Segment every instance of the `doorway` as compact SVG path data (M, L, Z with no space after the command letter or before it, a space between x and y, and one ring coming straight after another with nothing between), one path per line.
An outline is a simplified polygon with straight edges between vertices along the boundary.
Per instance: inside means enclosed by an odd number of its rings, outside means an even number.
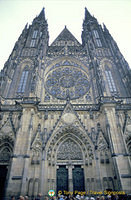
M57 169L57 194L58 194L60 190L63 194L64 189L66 191L68 191L68 169L66 169L66 166L59 166L59 169Z
M85 191L84 175L84 171L82 167L81 169L81 165L74 165L73 169L72 167L72 173L71 171L72 176L73 177L69 180L69 169L66 168L66 166L59 166L59 169L57 169L57 195L60 191L63 195L64 191L66 191L71 192L72 190L74 191L78 190L76 191ZM72 180L72 187L71 191L69 191L69 181L70 181Z
M5 186L6 178L8 169L7 171L7 165L0 165L0 199L3 199L4 198Z
M73 191L77 190L78 191L85 191L84 176L84 172L83 167L82 169L80 165L76 165L76 167L75 165L72 173L73 175Z

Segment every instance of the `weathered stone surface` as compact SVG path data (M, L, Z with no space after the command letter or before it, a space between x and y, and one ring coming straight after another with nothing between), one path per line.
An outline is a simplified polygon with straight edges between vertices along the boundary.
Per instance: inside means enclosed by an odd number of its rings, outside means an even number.
M47 196L49 189L54 189L56 193L60 188L58 180L62 181L65 188L68 186L68 191L79 190L79 182L81 185L80 189L87 191L89 190L100 191L108 189L130 193L130 172L131 138L131 100L130 71L127 64L106 27L99 26L95 18L86 10L82 34L82 44L79 43L66 27L50 46L48 44L48 35L47 24L43 9L39 16L35 18L32 24L29 28L26 26L16 44L10 57L1 73L1 105L0 126L0 171L4 172L0 177L4 177L6 181L5 196L16 195L14 196L22 195L35 196L39 193ZM74 176L78 173L77 180ZM63 177L61 172L64 172Z

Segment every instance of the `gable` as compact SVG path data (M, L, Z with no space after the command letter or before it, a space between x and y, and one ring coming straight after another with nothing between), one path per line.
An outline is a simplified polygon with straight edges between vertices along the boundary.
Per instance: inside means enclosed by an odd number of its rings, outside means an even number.
M51 45L52 46L66 46L64 45L71 46L81 46L81 45L78 41L66 27L66 25L64 29L62 32L61 32Z

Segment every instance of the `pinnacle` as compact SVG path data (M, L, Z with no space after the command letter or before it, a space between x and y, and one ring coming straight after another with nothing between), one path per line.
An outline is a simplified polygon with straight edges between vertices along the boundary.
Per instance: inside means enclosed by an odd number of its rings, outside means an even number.
M38 18L46 20L45 19L45 8L43 8L40 13L38 17Z
M92 17L90 13L85 6L85 20L87 20Z

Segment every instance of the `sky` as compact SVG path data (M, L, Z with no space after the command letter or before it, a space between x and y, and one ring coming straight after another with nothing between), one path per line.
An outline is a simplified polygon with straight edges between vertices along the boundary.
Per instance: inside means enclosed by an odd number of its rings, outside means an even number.
M0 0L0 69L4 68L4 64L7 60L12 51L15 44L22 31L27 23L31 24L34 18L39 14L43 7L45 7L45 13L48 24L49 36L50 37L49 41L50 45L54 40L64 28L66 24L66 26L79 42L81 42L82 23L83 23L85 8L86 7L91 14L95 16L100 24L104 23L113 37L115 41L116 41L121 52L131 67L131 0Z

